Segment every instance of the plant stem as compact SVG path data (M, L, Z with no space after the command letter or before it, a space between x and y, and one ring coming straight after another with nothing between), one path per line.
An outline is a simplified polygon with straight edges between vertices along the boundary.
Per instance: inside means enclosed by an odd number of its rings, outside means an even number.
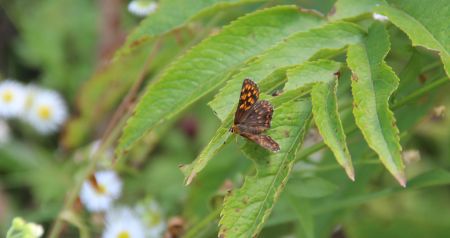
M132 110L130 106L136 98L139 91L144 81L147 70L157 53L161 47L162 43L162 39L160 38L156 40L151 52L150 52L148 57L142 70L138 78L133 85L124 99L121 103L118 108L115 112L106 129L102 137L102 141L103 140L108 137L111 132L113 128L115 128L117 124L123 116L127 111Z
M199 237L196 235L202 231L204 227L208 225L208 224L216 219L217 219L220 214L221 210L220 206L219 208L218 208L210 213L209 215L199 222L186 233L183 237L184 238L190 238Z
M397 109L414 100L422 96L432 90L437 88L442 85L450 81L447 77L443 77L428 84L424 86L418 90L396 102L392 105L392 109Z

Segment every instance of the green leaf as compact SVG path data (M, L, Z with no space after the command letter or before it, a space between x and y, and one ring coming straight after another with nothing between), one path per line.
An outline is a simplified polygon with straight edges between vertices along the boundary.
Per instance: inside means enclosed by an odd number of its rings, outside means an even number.
M231 116L229 119L220 126L216 132L214 136L205 148L201 152L197 158L191 164L185 165L181 165L180 168L185 176L185 184L187 185L191 184L196 175L206 166L210 159L212 159L215 154L229 141L231 134L229 130L231 123Z
M300 64L308 60L313 57L322 50L328 50L332 49L337 50L352 44L359 42L364 34L362 30L356 25L349 23L339 22L326 25L320 28L310 30L306 32L300 32L293 35L286 39L282 42L258 56L251 61L228 81L224 87L210 104L210 105L216 113L218 117L222 120L233 110L240 91L240 86L244 78L252 78L256 83L270 75L274 71L280 68Z
M353 112L356 122L369 146L377 153L381 161L389 171L398 181L402 186L406 186L406 179L404 173L404 166L401 157L401 148L399 135L399 131L395 123L395 119L393 114L389 107L388 102L391 95L396 89L399 83L399 79L388 65L383 61L390 48L389 40L387 31L381 23L374 23L369 30L369 34L364 44L359 44L349 47L347 59L348 65L352 71L352 92L354 99L354 103Z
M190 21L200 16L206 12L212 12L235 5L258 2L263 2L263 0L167 0L159 2L157 11L150 15L140 23L140 25L131 33L127 39L126 47L132 46L135 43L158 35L163 34L180 27Z
M338 82L335 75L339 70L341 66L338 62L327 60L320 60L318 61L308 62L287 71L288 81L284 87L290 89L304 87L309 84L313 84L311 92L314 119L319 131L323 138L325 143L332 151L339 164L345 168L347 174L350 179L354 181L354 171L351 160L351 157L347 147L346 138L340 117L338 112L336 91Z
M189 185L197 175L207 164L219 150L223 148L224 145L230 141L231 137L231 133L228 132L235 114L231 112L218 129L214 136L205 148L201 152L197 158L190 164L186 165L181 165L180 168L185 176L186 177L185 181L186 185ZM259 85L259 88L261 92L261 97L265 97L264 93L272 90L283 83L286 77L286 72L289 68L280 68L266 78L261 81ZM280 96L272 98L272 105L276 108L282 104L300 97L308 92L302 88L285 92Z
M318 83L327 83L336 79L335 75L339 70L341 66L339 62L328 60L320 60L314 61L306 62L290 69L287 72L288 81L285 85L284 90L290 90L315 85Z
M256 165L256 175L252 176L247 176L242 187L236 191L233 191L230 196L226 197L221 215L220 228L220 236L229 238L240 237L256 237L270 213L281 192L285 186L290 172L293 166L296 152L302 141L306 130L307 130L311 116L311 103L307 100L284 104L275 111L272 125L272 129L268 132L280 145L281 150L277 153L271 153L250 142L244 146L244 150L248 156L252 158Z
M329 20L336 20L349 18L353 18L366 13L370 13L377 6L386 4L385 0L338 0L334 6L335 12L329 13Z
M166 120L179 113L190 105L216 88L226 80L227 76L249 58L260 53L264 50L300 28L311 25L316 25L320 20L316 17L301 12L294 6L281 6L255 12L239 19L223 29L219 34L211 37L193 48L170 67L157 82L149 86L137 106L134 114L128 121L117 148L118 155L129 149L135 142L161 121Z
M450 9L448 6L449 2L446 0L436 0L431 3L427 1L417 0L402 1L394 0L388 2L393 3L389 6L380 6L374 10L378 13L387 16L389 20L407 34L411 40L413 45L418 46L422 46L429 49L438 51L447 74L450 78L450 40L448 19L450 15Z

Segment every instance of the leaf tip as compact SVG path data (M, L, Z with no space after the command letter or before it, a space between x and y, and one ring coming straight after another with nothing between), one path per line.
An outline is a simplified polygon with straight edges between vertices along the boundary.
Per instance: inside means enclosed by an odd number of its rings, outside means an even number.
M400 172L394 175L395 178L403 188L406 188L407 180L405 174L402 172Z
M192 172L186 179L185 185L187 186L191 184L192 180L195 178L196 174L197 173Z
M354 183L355 179L355 175L354 171L353 166L349 165L351 166L347 166L345 169L346 173L350 180L352 180Z

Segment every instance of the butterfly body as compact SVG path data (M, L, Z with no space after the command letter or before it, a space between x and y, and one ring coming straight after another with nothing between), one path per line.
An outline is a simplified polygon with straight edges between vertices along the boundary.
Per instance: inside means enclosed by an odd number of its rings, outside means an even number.
M230 129L232 133L238 134L250 140L271 151L276 152L280 150L278 143L276 142L270 137L266 135L261 134L270 128L270 124L272 119L273 109L272 105L268 101L264 100L258 101L259 95L259 90L257 85L251 79L245 79L243 83L237 109L235 115L234 122Z

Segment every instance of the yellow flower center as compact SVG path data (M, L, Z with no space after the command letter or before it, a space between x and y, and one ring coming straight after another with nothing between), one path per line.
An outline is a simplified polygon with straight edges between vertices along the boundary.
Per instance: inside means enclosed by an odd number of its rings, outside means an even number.
M7 103L11 102L12 101L14 97L12 92L9 90L8 90L4 92L2 96L2 100Z
M46 106L42 106L38 108L38 114L41 119L46 120L50 119L52 115L52 111L51 111L50 107Z
M96 189L97 193L101 194L105 194L107 191L106 187L100 184L99 183L97 187L96 185Z
M130 238L130 236L128 232L129 231L123 231L119 233L117 237L118 238Z

